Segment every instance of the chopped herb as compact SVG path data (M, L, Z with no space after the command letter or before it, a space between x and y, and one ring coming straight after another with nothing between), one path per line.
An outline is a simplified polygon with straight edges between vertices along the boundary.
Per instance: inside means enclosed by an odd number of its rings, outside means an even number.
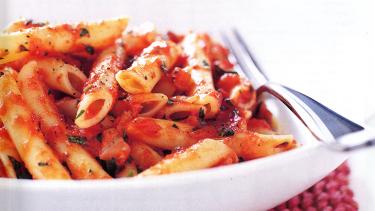
M161 63L160 67L163 72L167 72L168 70L166 63L163 59L161 62Z
M94 86L92 85L90 85L86 87L83 89L83 92L87 92L89 90Z
M205 60L202 61L203 67L209 67L209 63Z
M85 28L81 28L80 33L80 37L87 36L85 35L90 36L89 33L89 31Z
M232 129L228 128L221 128L223 129L219 132L219 136L224 137L232 136L234 135L234 131Z
M87 45L86 47L85 45L85 49L88 54L93 55L95 53L95 49L91 46Z
M83 145L86 143L86 138L84 137L79 136L75 136L71 135L72 136L68 136L68 140L69 142L78 144Z
M86 110L81 110L78 114L75 119L77 119L83 115L85 111Z
M19 48L20 52L27 51L29 50L23 45L20 45Z
M170 99L168 99L167 104L169 105L173 105L174 103L174 101Z
M204 121L205 115L204 109L201 107L199 110L199 119L202 121Z
M98 133L100 134L97 134L96 139L100 142L101 142L103 137L102 133Z
M229 98L227 98L224 100L228 105L233 106L233 104Z
M127 141L128 140L128 136L125 130L123 132L122 138L123 136L124 141Z
M177 128L175 129L179 129L179 127L175 124L177 123L173 123L172 127Z
M38 162L38 166L48 166L50 164L47 162Z
M133 177L134 175L134 173L135 172L132 171L128 172L127 178L128 177Z
M3 72L0 72L0 77L1 77L5 74Z

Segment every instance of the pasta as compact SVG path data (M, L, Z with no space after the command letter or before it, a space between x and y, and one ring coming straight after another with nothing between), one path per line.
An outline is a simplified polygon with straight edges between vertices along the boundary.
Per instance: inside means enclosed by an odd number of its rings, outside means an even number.
M274 118L264 102L260 101L251 83L232 70L234 66L228 59L229 51L206 34L190 32L184 35L159 32L154 25L148 23L127 28L128 18L117 18L94 23L65 24L53 25L25 20L17 21L8 26L0 36L0 177L43 179L84 179L139 178L211 168L238 163L269 156L290 150L299 145L291 134L278 134Z

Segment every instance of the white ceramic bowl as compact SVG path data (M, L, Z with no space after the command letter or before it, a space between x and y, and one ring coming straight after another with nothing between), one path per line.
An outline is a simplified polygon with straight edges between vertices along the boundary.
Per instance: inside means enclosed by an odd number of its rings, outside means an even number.
M26 210L31 211L101 210L105 211L112 210L228 210L265 210L271 208L303 191L321 179L334 169L346 159L346 155L332 152L323 147L311 134L291 113L286 107L276 100L270 98L266 101L274 115L279 121L279 128L281 133L292 133L302 146L298 148L281 154L233 165L191 172L163 176L135 179L126 179L87 181L43 181L0 179L0 211Z

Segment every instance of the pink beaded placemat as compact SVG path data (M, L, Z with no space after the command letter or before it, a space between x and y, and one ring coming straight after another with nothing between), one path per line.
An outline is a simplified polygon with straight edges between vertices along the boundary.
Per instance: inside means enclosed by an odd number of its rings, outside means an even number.
M270 211L298 211L302 210L311 211L351 211L358 210L358 203L354 200L354 196L353 192L349 186L349 178L350 170L346 161L345 163L340 166L320 181L308 189L298 195L279 205L269 210Z

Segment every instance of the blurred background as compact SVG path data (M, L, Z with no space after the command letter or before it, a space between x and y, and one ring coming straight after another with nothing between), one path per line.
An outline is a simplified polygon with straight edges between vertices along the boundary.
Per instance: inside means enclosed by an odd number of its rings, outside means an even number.
M99 20L104 18L128 15L131 19L130 26L147 21L152 21L160 30L172 30L184 32L188 30L209 31L216 31L236 27L242 32L262 67L270 76L272 80L280 82L305 93L345 116L360 123L375 126L375 23L374 2L369 0L317 0L313 1L303 0L286 0L282 1L274 0L239 0L235 1L221 0L162 0L141 1L137 0L83 0L79 1L69 0L60 1L46 0L33 1L29 0L1 0L0 5L0 27L3 28L8 23L21 17L30 18L40 21L48 20L53 23L83 20ZM362 210L373 210L375 206L375 180L375 170L372 165L375 161L375 150L368 150L353 155L350 160L352 171L352 179L351 183Z

